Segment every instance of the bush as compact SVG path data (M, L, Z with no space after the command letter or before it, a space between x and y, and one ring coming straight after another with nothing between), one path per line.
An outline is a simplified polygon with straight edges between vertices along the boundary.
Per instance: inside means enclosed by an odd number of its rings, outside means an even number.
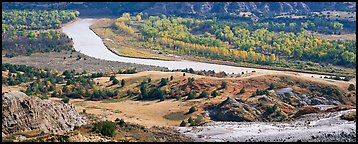
M47 99L48 99L48 96L45 94L44 94L41 96L40 97L42 100Z
M125 124L124 120L122 119L116 118L115 122L120 125L123 126L121 125Z
M64 103L69 103L69 98L65 96L62 100Z
M196 108L195 107L191 107L189 110L189 113L192 113L196 111Z
M183 73L183 76L185 76L185 73Z
M204 98L208 97L209 93L205 90L199 95L199 98Z
M354 84L350 84L348 88L349 91L351 91L355 90L355 88Z
M94 124L94 126L93 130L96 132L98 132L106 136L110 136L111 137L115 136L116 132L116 127L115 123L114 123L110 121L101 121L103 122L98 122Z
M243 87L240 91L240 95L241 94L245 93L245 89Z
M214 90L211 94L212 97L214 97L218 96L218 94L216 90Z
M181 98L180 94L179 96L178 94L176 97L176 100L180 100Z
M115 85L119 83L119 80L115 78L114 78L112 82L113 85Z
M196 93L194 91L190 91L189 96L188 94L187 100L194 99L196 97Z
M171 82L174 78L172 75L170 78Z
M183 120L180 124L181 127L185 127L187 123Z
M192 123L193 121L192 117L189 117L188 119L188 123Z
M275 87L273 83L271 82L269 87L268 90L273 90Z
M151 81L151 78L148 78L148 83L152 82Z
M127 92L126 92L128 96L132 96L132 94L133 94L131 90L127 90Z
M109 82L110 81L114 80L115 76L110 76Z
M168 81L166 78L161 78L160 85L160 86L164 86L167 85Z
M124 87L125 85L125 80L123 78L121 81L121 87Z
M221 88L224 89L227 87L227 82L224 82L224 80L221 84Z
M157 88L152 88L148 93L148 97L150 98L154 98L158 99L162 98L164 94L163 95L163 91Z

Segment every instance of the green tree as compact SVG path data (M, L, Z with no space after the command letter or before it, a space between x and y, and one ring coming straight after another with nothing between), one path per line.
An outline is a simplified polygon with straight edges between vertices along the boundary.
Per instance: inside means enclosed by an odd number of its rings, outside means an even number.
M114 123L110 121L104 121L95 123L94 124L93 130L102 134L106 136L114 137L116 133L116 127L115 123Z
M348 88L349 91L351 91L355 90L355 88L354 84L350 84Z
M218 94L216 90L214 90L211 94L212 97L214 97L218 96Z
M180 124L181 127L185 127L187 123L183 120Z
M114 78L112 82L113 85L115 85L119 83L119 80L115 78Z
M125 85L125 80L123 78L121 81L121 87L124 87Z
M275 85L271 82L269 87L268 90L273 90L275 87Z
M192 113L196 111L196 108L194 107L192 107L190 108L188 113Z
M225 89L227 86L227 82L223 81L222 80L221 87L223 89Z
M196 97L196 93L194 91L190 91L188 95L187 100L190 100L195 98Z
M65 96L62 100L64 103L69 103L69 98Z
M245 92L245 88L243 88L240 90L240 94L246 93Z
M205 90L199 95L199 98L204 98L208 97L209 93Z
M164 86L167 85L168 81L166 78L161 78L160 85L160 86Z

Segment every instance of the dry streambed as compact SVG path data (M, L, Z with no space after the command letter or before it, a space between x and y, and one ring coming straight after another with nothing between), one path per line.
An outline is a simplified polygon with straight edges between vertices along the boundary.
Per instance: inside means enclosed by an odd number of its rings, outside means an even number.
M356 142L356 121L341 120L340 115L356 110L352 109L353 110L348 110L330 113L310 114L305 115L294 121L277 123L273 122L270 123L266 122L211 122L203 126L191 127L178 127L179 131L189 137L190 137L196 141L218 141L243 142L250 141L279 142L288 141L292 142L303 141L323 142L343 141Z

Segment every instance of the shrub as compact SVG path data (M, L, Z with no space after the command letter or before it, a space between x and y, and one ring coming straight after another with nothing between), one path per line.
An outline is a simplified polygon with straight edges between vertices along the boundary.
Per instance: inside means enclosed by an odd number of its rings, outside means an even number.
M62 100L64 103L69 103L69 98L65 96Z
M199 98L204 98L208 97L209 94L208 93L205 89L199 96Z
M273 90L275 87L273 83L271 82L269 87L268 90Z
M148 83L152 82L151 81L151 78L148 78Z
M160 86L164 86L167 85L168 81L166 78L161 78L160 85Z
M192 123L193 121L192 117L189 117L188 119L188 123Z
M176 97L176 100L180 100L181 98L180 94L179 96L178 94Z
M127 90L127 92L126 92L128 96L132 96L132 94L133 94L131 90Z
M183 73L183 76L185 76L185 73Z
M240 90L240 94L246 93L245 92L245 88L243 88Z
M196 111L196 108L195 107L191 107L189 110L189 113L192 113Z
M111 137L115 136L116 131L116 127L115 123L114 123L110 121L101 121L103 122L98 122L94 124L94 126L93 130L102 134L106 136L110 136Z
M113 85L115 85L119 83L119 80L115 78L114 78L112 82Z
M185 127L187 123L183 120L180 124L181 127Z
M174 78L172 75L170 78L171 82Z
M214 97L218 96L218 94L216 90L214 90L211 94L212 97Z
M109 82L110 81L114 80L115 76L110 76Z
M121 87L124 87L125 85L125 80L123 78L121 81Z
M162 98L164 94L163 95L163 91L157 88L152 88L148 93L148 97L151 98Z
M221 88L224 89L227 87L227 82L224 82L224 80L221 84Z
M348 88L349 91L351 91L355 90L355 88L354 84L350 84Z
M121 125L125 124L124 120L122 119L116 118L115 122L120 125L123 126Z
M45 94L44 94L41 96L40 97L42 100L47 99L48 99L48 96Z
M194 99L196 97L196 93L194 91L190 91L189 96L188 94L187 100Z

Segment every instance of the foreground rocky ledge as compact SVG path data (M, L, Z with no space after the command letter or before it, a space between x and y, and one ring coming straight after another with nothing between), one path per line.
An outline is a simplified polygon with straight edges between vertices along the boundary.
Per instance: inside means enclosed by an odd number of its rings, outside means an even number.
M14 133L34 130L38 130L45 133L60 134L71 131L77 126L85 124L85 122L76 110L72 104L66 104L62 102L56 102L49 100L42 100L38 97L32 96L28 96L21 92L12 92L3 94L2 99L2 138L6 135Z
M212 122L203 126L191 127L179 127L180 132L194 139L194 141L215 141L246 142L250 141L263 142L296 142L300 141L305 142L356 142L356 121L348 121L340 118L341 115L357 110L354 109L342 111L325 113L316 113L304 115L293 121L287 122Z

